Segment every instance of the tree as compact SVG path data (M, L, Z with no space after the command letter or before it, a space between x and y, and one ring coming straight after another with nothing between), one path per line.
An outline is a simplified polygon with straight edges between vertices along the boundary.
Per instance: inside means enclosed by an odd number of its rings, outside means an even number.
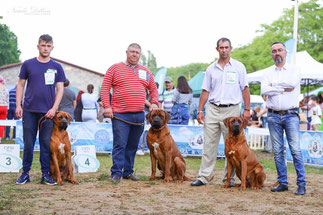
M167 76L169 76L173 78L174 84L176 87L177 83L177 78L180 76L185 76L187 80L188 80L193 77L200 71L205 71L209 65L208 63L192 63L190 64L178 67L174 67L168 68L167 72Z
M12 32L10 30L8 26L0 23L0 66L6 65L14 63L19 62L20 50L18 50L17 39L16 35ZM2 19L1 15L0 17L0 21Z
M270 25L263 24L258 32L262 32L264 34L257 37L249 44L233 50L231 56L244 63L248 73L263 69L273 64L270 53L270 46L273 42L280 41L284 42L293 37L294 8L289 10L285 10L283 16L281 17ZM323 17L323 7L318 3L318 0L312 0L308 2L300 4L299 9L298 39L298 51L306 50L313 58L320 62L323 62L323 33L322 29Z
M262 35L255 38L252 43L233 50L231 54L232 57L244 63L248 73L250 73L271 66L273 63L270 53L270 45L274 42L279 41L284 42L293 37L294 8L284 11L284 14L280 18L269 25L263 24L258 32L264 33ZM297 51L301 51L305 50L315 59L320 62L323 62L323 33L322 29L323 19L323 7L318 2L318 0L312 0L310 1L299 5L298 41L298 46ZM250 92L253 94L260 94L260 85L250 85Z
M147 51L148 56L147 58L143 52L141 56L141 61L140 63L145 66L149 68L149 69L154 75L155 73L156 75L157 69L158 71L156 58L150 50Z

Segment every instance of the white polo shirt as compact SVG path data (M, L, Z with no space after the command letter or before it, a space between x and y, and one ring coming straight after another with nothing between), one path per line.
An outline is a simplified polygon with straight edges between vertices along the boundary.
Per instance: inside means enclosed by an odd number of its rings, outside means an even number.
M267 96L267 107L276 111L285 110L291 109L299 107L300 83L301 77L299 68L288 64L285 64L280 71L275 65L274 65L265 70L263 74L263 78L261 84L261 93ZM290 92L284 92L284 88L294 88L294 90Z
M214 103L218 105L221 104L235 104L233 105L239 104L243 101L242 92L246 86L248 87L247 75L245 67L242 63L234 59L230 58L230 60L223 69L218 63L218 61L214 62L207 68L205 76L203 81L202 88L210 93L208 100L210 103Z

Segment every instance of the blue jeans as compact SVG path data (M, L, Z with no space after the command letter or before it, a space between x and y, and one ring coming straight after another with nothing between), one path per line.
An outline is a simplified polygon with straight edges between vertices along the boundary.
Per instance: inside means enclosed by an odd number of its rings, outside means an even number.
M297 175L297 185L306 185L305 176L305 169L304 165L303 158L300 148L299 127L299 117L295 114L289 114L281 115L273 113L268 113L268 125L273 148L274 156L278 178L278 182L284 185L288 185L287 170L284 154L284 129L286 134L287 139L293 160Z
M15 111L15 109L9 109L7 114L7 118L8 120L12 120L12 119L16 120L20 119L16 116ZM10 139L10 131L11 127L10 126L6 126L6 138ZM16 128L14 125L13 132L12 138L14 138L12 139L16 138Z
M50 169L50 161L51 157L50 150L50 142L53 126L53 119L44 118L39 124L39 120L46 114L44 113L38 113L23 111L23 138L24 142L23 161L23 171L28 173L31 168L33 157L34 147L37 135L38 127L40 123L39 135L40 155L40 159L41 169L42 173L49 173Z
M113 140L113 144L112 157L113 164L111 168L111 176L117 175L120 176L127 176L133 173L133 169L135 157L139 142L140 137L144 130L144 126L136 125L132 125L128 123L121 121L117 119L112 119ZM145 118L145 112L139 112L137 113L114 113L114 117L115 116L124 120L135 123L143 123Z
M170 119L169 124L175 124L188 125L189 120L190 116L189 111L189 106L186 104L179 104L175 103L172 108L171 117L172 115L171 121Z

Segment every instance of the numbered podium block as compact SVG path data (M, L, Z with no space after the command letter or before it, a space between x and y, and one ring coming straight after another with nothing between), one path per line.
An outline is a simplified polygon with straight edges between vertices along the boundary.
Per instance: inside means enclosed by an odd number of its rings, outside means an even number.
M97 158L96 157L96 150L94 145L88 145L86 146L75 146L75 153L72 158L73 168L74 166L74 172L83 173L92 172L96 172L98 169L100 165L100 164Z
M7 172L11 172L18 173L20 169L22 166L22 161L20 157L20 146L17 144L0 144L0 172L4 173Z

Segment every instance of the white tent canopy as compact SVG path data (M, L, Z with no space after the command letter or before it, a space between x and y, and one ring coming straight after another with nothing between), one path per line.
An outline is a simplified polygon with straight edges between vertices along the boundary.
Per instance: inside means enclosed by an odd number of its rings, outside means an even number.
M301 69L301 73L302 81L309 80L312 82L318 83L319 82L323 82L323 64L318 62L311 57L307 52L308 51L303 51L301 52L297 52L296 55L296 65ZM262 79L263 73L266 69L264 69L251 73L247 74L249 84L250 83L260 83Z

